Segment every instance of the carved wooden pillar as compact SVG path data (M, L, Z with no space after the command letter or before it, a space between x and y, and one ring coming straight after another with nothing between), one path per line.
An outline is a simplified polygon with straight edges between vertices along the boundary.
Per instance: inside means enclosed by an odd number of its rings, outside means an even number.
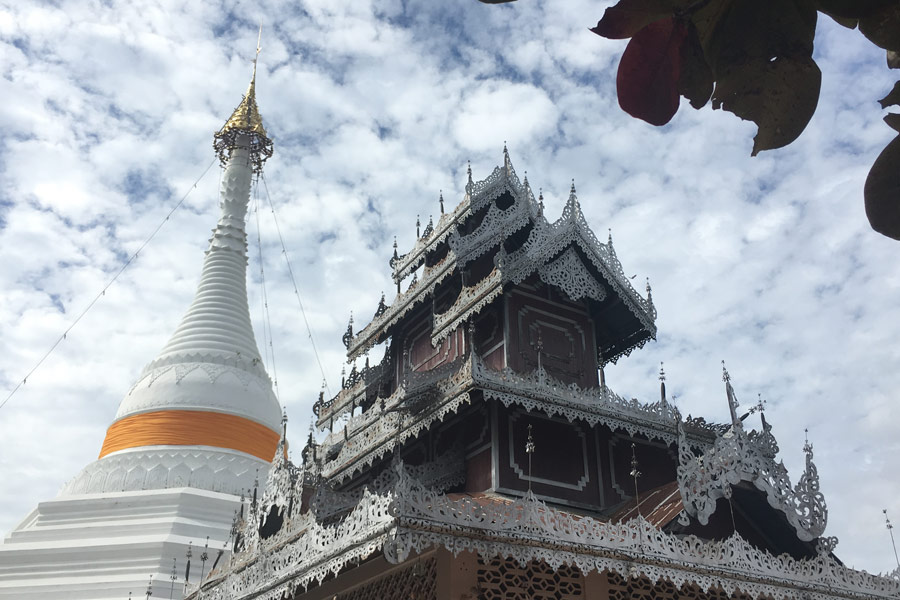
M436 551L437 567L437 595L436 600L477 600L477 582L478 564L477 555L472 552L465 551L454 557L452 553L441 547Z

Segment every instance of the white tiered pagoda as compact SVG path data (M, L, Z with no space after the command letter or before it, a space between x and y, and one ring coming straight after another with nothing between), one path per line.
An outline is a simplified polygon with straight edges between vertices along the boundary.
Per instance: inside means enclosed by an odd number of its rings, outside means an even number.
M252 179L272 152L272 142L267 136L255 101L255 63L253 76L243 100L213 140L224 169L221 190L221 212L204 259L200 282L193 302L166 347L148 364L122 401L97 458L64 487L57 498L39 504L0 545L0 598L90 600L136 597L152 592L153 597L181 596L187 548L193 541L195 564L191 579L196 580L230 549L229 538L243 496L259 477L264 481L280 438L282 412L256 343L249 315L246 287L247 248L245 222ZM200 556L208 538L207 562ZM178 584L171 577L177 559Z

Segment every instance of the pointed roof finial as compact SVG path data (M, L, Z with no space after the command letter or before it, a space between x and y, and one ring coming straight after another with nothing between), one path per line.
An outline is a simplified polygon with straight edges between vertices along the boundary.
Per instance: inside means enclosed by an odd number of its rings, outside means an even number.
M648 276L646 279L646 287L647 299L648 303L652 304L653 300L652 299L652 290L649 278Z
M886 508L882 510L885 517L885 523L886 527L890 534L892 545L894 551L895 557L896 562L898 566L898 570L900 570L900 557L898 554L896 545L893 534L893 526L888 517L887 510Z
M467 187L472 186L474 185L473 180L472 174L471 163L468 159L467 162L467 176L468 178L467 183Z
M398 255L398 247L397 238L395 234L393 244L393 258L395 259L399 258Z
M661 400L662 404L667 402L665 382L666 376L664 369L664 364L661 360L660 364L659 375Z
M214 134L214 148L218 154L222 165L226 164L234 149L240 145L249 149L251 163L255 172L260 172L264 163L273 153L273 143L266 133L256 101L255 94L255 87L258 58L260 50L261 34L262 25L260 25L257 48L253 63L252 77L247 91L240 103L220 130Z
M566 203L566 206L563 212L564 215L568 215L568 218L574 221L578 219L578 215L580 212L580 207L577 198L573 179L571 184L570 193Z
M344 343L345 347L349 349L351 343L354 335L353 328L353 315L351 311L347 329L342 337L342 342Z
M286 431L288 420L287 412L286 411L286 407L283 407L281 424L282 422L282 430L283 428L282 435L283 439L286 440Z
M538 207L538 215L542 217L544 210L544 199L542 191L542 188L539 188Z
M726 394L732 419L732 424L736 427L740 426L741 422L737 414L739 403L736 398L734 392L731 382L731 377L725 365L725 361L722 359L722 371L723 369L722 379L726 387Z
M380 300L375 312L375 318L379 317L387 311L387 306L385 300L385 295L382 291Z
M417 214L416 225L416 229L417 233L416 235L417 239L421 237L420 230L421 225L420 224L420 215Z
M444 201L442 193L442 189L439 192L439 197L440 213L444 215Z
M761 397L761 393L758 393L758 402L754 409L762 414L763 413L764 413L766 401Z

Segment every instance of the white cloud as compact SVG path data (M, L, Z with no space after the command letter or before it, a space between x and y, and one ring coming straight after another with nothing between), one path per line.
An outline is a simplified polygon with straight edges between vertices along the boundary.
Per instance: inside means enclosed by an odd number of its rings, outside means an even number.
M459 112L455 117L455 138L464 149L486 152L497 147L496 140L502 137L514 146L521 146L539 141L554 129L557 119L557 111L547 93L531 85L491 81L478 85L475 89L464 93L460 101Z

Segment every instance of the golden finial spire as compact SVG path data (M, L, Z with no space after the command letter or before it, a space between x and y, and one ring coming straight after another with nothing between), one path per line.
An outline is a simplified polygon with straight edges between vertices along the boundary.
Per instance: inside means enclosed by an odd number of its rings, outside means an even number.
M261 171L263 163L273 154L273 145L266 132L257 105L255 95L255 83L258 59L261 48L261 36L262 24L260 24L256 54L253 60L253 67L251 80L247 92L243 97L241 102L224 125L214 136L214 146L224 166L230 156L232 151L238 144L239 137L246 136L246 144L249 148L251 161L256 172Z

